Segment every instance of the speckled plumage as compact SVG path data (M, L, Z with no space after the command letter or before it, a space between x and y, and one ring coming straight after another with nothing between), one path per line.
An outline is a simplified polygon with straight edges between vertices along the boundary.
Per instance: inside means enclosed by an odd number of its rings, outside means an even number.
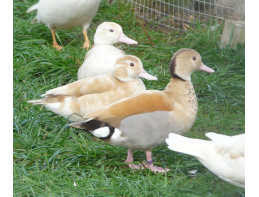
M122 146L128 148L128 155L127 162L133 162L132 150L137 149L146 150L148 164L145 166L153 171L164 172L165 170L152 164L151 155L151 150L157 146L165 143L165 140L170 132L181 134L183 134L189 131L194 123L196 118L198 106L196 96L191 81L190 81L192 73L200 69L209 72L214 72L214 70L204 65L201 61L201 57L196 51L189 49L182 49L175 54L171 62L170 67L174 66L173 72L171 80L163 91L149 90L138 95L126 98L83 116L90 119L85 122L73 123L72 126L85 130L91 133L87 125L96 120L107 123L112 127L117 128L117 130L110 138L109 143ZM134 169L139 167L128 165ZM175 78L174 75L180 76Z

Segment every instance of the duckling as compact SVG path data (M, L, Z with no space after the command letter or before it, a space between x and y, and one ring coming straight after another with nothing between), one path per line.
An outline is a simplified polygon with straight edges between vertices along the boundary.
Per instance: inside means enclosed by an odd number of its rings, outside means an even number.
M207 168L215 174L220 178L236 186L244 188L245 186L245 134L242 134L234 136L228 136L211 132L205 134L211 141L204 140L198 139L193 139L178 135L179 134L169 133L169 138L165 139L169 149L179 152L191 155L195 157Z
M121 146L128 149L128 156L125 162L133 162L133 150L142 150L146 151L147 163L145 167L155 172L164 172L170 170L159 167L153 165L152 154L152 149L160 145L165 144L165 140L170 132L181 134L188 132L191 128L195 121L198 107L196 96L191 80L191 74L198 70L202 70L211 73L215 71L202 63L200 54L194 50L190 49L181 49L175 53L171 61L170 66L171 79L164 91L153 90L149 90L137 95L125 98L121 100L85 115L86 121L72 123L70 126L84 130L101 139L106 141L111 144ZM143 167L129 163L129 167L135 169L141 169Z
M34 104L39 104L44 106L51 111L64 117L72 121L81 121L85 120L82 117L86 114L107 105L115 102L126 97L136 95L145 91L146 89L144 83L137 77L141 77L150 80L157 80L157 78L147 73L144 69L141 60L135 56L125 55L117 60L114 67L114 71L113 75L106 74L91 78L85 78L66 85L61 87L60 87L47 91L43 96L46 97L38 100L32 100L27 102Z
M123 31L121 26L113 22L104 22L98 26L96 32L94 36L94 47L90 50L86 54L84 62L78 71L78 79L82 79L86 77L91 77L103 74L112 74L115 61L120 57L124 56L125 54L123 51L113 46L113 44L120 42L130 44L138 44L137 42L131 39L124 35Z
M52 36L53 42L53 47L59 50L63 47L59 45L56 40L55 33L56 28L62 29L66 29L79 26L83 26L83 33L85 41L83 47L87 49L89 48L90 44L87 34L87 30L89 27L93 18L96 14L98 10L101 0L72 0L74 1L68 0L40 0L39 2L28 9L27 13L37 10L36 18L38 22L42 22L43 23L50 28Z

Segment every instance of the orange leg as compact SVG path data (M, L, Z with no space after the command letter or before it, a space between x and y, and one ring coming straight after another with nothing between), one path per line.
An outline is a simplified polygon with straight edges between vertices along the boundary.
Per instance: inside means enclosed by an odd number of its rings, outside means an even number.
M51 31L53 42L53 47L57 49L57 50L61 50L62 48L63 47L59 45L56 40L55 33L55 29L51 29Z
M85 41L84 42L83 48L89 49L90 43L90 42L87 35L87 30L85 29L83 29L83 33Z

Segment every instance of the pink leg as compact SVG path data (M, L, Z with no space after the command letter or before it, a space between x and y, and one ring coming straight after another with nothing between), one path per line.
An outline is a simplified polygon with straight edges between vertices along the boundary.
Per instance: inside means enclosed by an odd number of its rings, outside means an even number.
M128 149L128 154L127 158L125 162L127 163L130 162L128 163L133 162L133 151L130 149ZM140 166L138 166L134 164L128 164L128 166L132 169L140 169Z
M133 162L133 151L130 149L128 149L128 154L127 158L125 162Z
M148 163L144 166L154 172L165 172L170 170L166 168L167 169L165 169L161 167L154 166L152 158L152 152L150 151L146 151L147 162Z

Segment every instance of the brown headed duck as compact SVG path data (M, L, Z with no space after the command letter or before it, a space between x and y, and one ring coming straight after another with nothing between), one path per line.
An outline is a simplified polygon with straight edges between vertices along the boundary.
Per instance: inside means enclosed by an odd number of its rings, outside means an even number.
M172 78L163 91L153 90L148 90L135 96L128 97L90 113L83 117L89 120L82 122L76 122L69 125L82 129L103 140L111 144L121 146L128 149L128 156L126 162L133 162L133 150L142 150L146 151L147 163L144 167L156 172L163 172L168 170L153 165L151 150L160 145L165 144L165 140L170 133L184 134L190 130L195 121L198 107L196 96L191 80L191 74L198 70L202 70L211 73L215 71L202 63L200 54L194 50L190 49L181 49L174 54L170 64L170 71ZM141 169L141 165L129 164L129 167L135 169Z

